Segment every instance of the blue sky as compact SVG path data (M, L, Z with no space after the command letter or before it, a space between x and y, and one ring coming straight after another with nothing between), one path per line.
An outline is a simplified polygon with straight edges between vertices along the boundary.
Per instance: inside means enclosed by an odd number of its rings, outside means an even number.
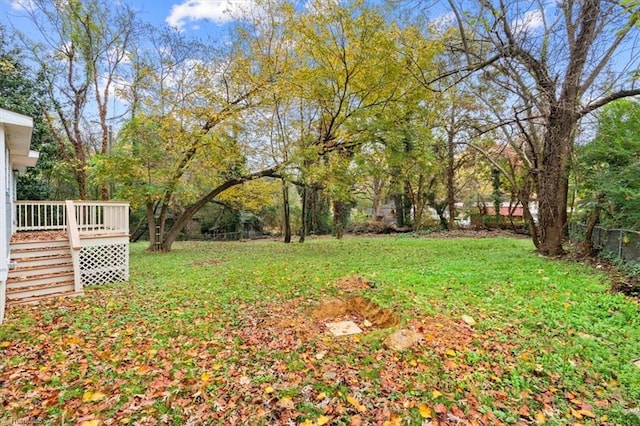
M156 26L167 24L178 28L191 34L200 36L215 35L225 23L230 20L229 11L236 11L241 8L247 8L251 0L119 0L132 6L139 14L139 18ZM14 25L24 30L21 24L25 21L19 17L23 14L20 7L30 0L0 0L0 23Z

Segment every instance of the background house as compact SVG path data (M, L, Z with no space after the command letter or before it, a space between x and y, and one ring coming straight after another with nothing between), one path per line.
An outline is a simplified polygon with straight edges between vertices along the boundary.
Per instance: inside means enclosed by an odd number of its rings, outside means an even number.
M27 168L35 166L38 158L38 153L30 149L33 122L31 118L11 111L0 108L0 163L2 167L0 175L0 186L2 193L0 200L0 323L4 315L9 257L9 244L12 234L14 219L14 204L16 192L16 176Z

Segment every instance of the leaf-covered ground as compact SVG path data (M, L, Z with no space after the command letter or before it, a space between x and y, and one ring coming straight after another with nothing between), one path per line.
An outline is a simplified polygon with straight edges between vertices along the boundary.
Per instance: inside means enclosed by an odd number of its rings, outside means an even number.
M607 277L582 265L536 257L528 240L503 238L438 240L406 237L373 238L322 239L287 245L277 242L179 243L171 254L146 253L142 244L131 247L131 282L86 289L86 297L56 300L42 305L11 308L0 330L0 424L20 423L105 425L208 424L398 425L403 424L640 424L635 412L640 401L640 317L637 302L607 292ZM400 325L384 328L354 312L338 314L363 326L364 334L335 338L326 332L326 318L312 314L323 301L338 300L347 294L362 296L399 316ZM397 328L412 329L424 337L414 348L394 352L382 343ZM375 284L359 286L340 285L342 278L357 275Z

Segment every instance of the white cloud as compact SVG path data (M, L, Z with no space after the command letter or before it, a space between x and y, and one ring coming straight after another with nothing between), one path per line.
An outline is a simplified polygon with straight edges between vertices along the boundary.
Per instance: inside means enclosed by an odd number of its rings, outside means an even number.
M187 23L189 22L207 19L219 23L224 23L233 20L235 16L247 11L252 4L252 0L183 0L182 4L176 4L172 6L170 13L165 22L171 26L182 30Z
M543 11L539 9L526 12L522 17L515 20L512 25L515 33L525 33L530 30L535 30L544 26L544 20Z
M429 23L431 28L435 31L439 32L443 32L454 25L456 21L455 13L451 12L448 12L441 15L437 16Z
M29 11L34 9L34 5L32 0L11 0L10 3L11 8L15 10L24 10Z

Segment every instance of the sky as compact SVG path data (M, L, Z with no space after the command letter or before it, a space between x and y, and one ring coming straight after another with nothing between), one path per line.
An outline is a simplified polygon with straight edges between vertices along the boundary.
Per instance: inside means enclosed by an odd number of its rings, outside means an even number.
M138 11L140 19L156 26L160 26L166 24L172 26L196 36L202 36L215 35L230 19L229 11L236 11L248 5L251 0L119 0L128 4ZM29 0L0 0L0 23L12 25L21 24L22 5L29 2Z
M188 36L206 39L218 39L223 37L225 25L231 21L231 12L237 12L241 9L249 7L251 0L112 0L122 2L132 7L137 13L138 19L157 27L167 25L177 28ZM24 5L28 4L30 0L0 0L0 23L9 29L15 28L28 35L37 35L37 31L25 16ZM113 102L111 115L118 116L126 107L112 95ZM29 34L32 27L33 34Z

